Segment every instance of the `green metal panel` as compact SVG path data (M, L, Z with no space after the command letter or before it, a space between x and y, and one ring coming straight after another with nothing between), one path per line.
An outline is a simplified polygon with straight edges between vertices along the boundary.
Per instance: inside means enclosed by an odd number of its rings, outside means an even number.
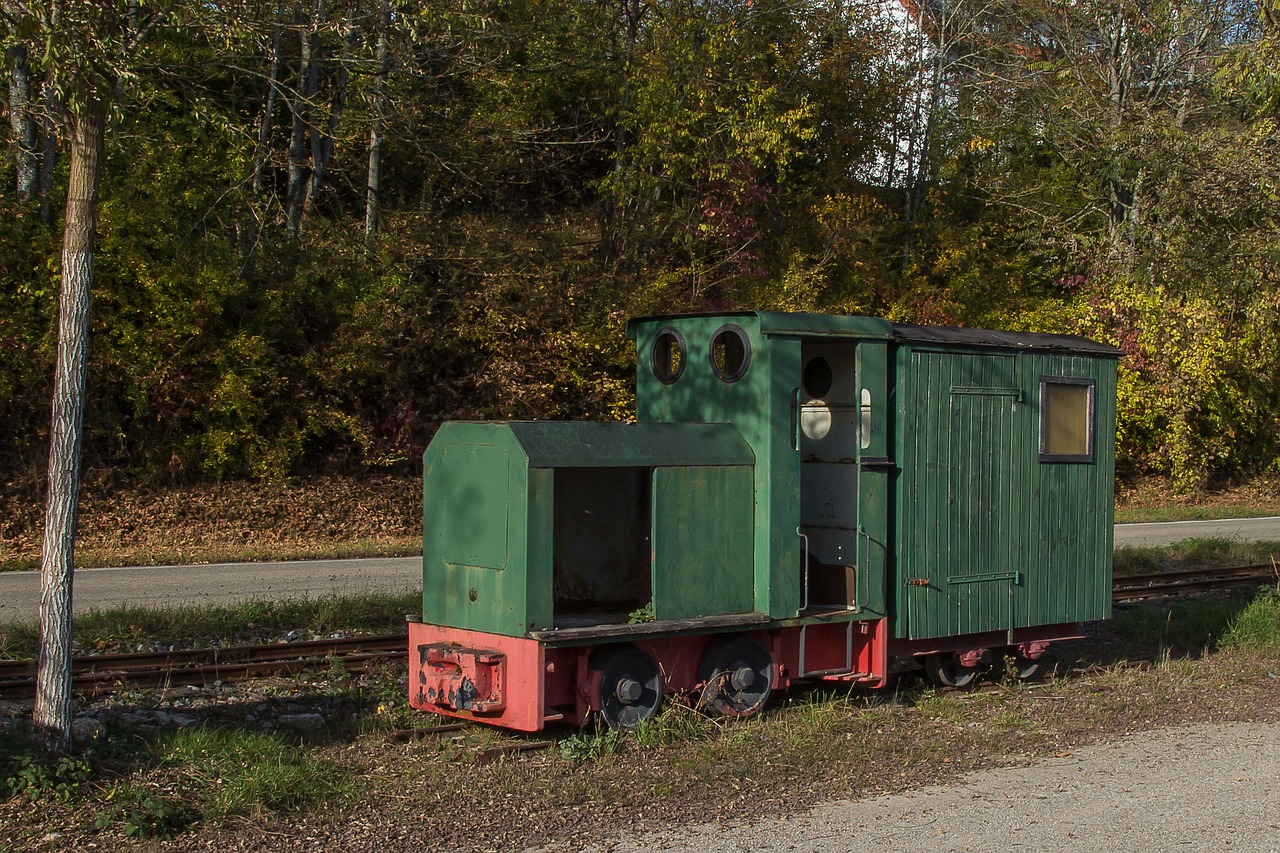
M619 423L597 422L511 422L506 424L532 468L599 467L652 467L660 465L750 465L754 460L750 447L734 427L726 423Z
M528 480L522 452L504 424L452 423L443 426L424 455L423 615L427 622L517 636L527 631L526 592L528 541Z
M752 612L755 602L753 590L754 562L752 535L754 521L752 472L750 467L660 467L653 470L653 561L652 574L654 614L658 620L681 619Z
M893 546L891 518L893 483L897 468L892 461L891 403L888 344L876 341L860 341L856 347L859 390L868 392L870 404L869 432L860 443L858 457L858 527L859 547L857 557L860 582L865 585L859 592L863 615L869 618L886 614L886 587L888 578L892 576L896 552Z
M491 445L459 445L445 446L441 463L438 498L443 502L443 522L438 531L442 559L446 563L501 570L507 566L509 552L508 527L508 496L512 462L508 448Z
M755 312L656 318L635 321L628 327L638 346L637 419L643 423L732 423L753 451L755 466L755 610L775 616L794 616L799 605L800 542L797 533L800 472L799 455L794 445L796 424L795 405L800 372L800 339L765 336ZM750 345L750 364L745 374L732 384L719 380L711 368L711 339L726 324L735 324L747 334ZM650 368L649 355L658 332L667 327L678 328L687 345L684 371L676 382L667 385L659 381Z
M527 487L526 498L528 510L525 564L525 630L532 631L553 628L554 612L554 592L553 561L554 557L555 473L554 469L529 469L527 473Z
M898 503L902 546L901 574L896 585L896 631L916 639L1102 618L1109 614L1114 416L1115 362L1109 355L1088 356L1040 352L974 352L902 347L898 356L900 444L903 484ZM1087 463L1044 463L1039 458L1039 381L1042 376L1093 378L1096 382L1095 461Z

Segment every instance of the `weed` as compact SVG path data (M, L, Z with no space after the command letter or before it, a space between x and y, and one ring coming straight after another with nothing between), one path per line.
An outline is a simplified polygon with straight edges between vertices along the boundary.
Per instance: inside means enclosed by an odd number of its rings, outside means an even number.
M1022 730L1028 730L1034 728L1034 722L1012 710L1007 708L1000 711L992 720L992 724L997 727L1005 729Z
M607 756L615 754L620 744L621 736L616 730L608 729L595 733L579 732L562 739L558 744L559 751L562 757L574 764L580 764L597 761Z
M639 748L648 749L676 744L698 742L712 737L718 730L718 720L682 701L673 700L665 702L659 713L643 722L631 735Z
M98 828L117 827L128 837L147 837L170 838L193 822L197 816L194 810L178 796L149 789L136 783L127 782L108 789L102 797L103 810L96 817L95 824Z
M93 774L92 765L85 759L73 756L42 753L33 743L5 760L0 771L0 791L7 795L24 797L35 802L50 800L65 803L70 802L84 784L90 780Z
M628 620L628 624L641 624L655 621L655 614L652 600L642 607L630 612Z
M959 698L961 694L953 693L943 693L931 688L924 691L918 698L915 703L916 708L928 717L944 720L954 723L961 723L968 717L969 711L967 705Z

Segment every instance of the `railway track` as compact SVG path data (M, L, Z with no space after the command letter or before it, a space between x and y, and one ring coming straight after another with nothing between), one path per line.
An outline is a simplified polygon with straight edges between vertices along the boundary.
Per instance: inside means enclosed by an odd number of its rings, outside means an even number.
M330 666L337 660L348 672L359 671L389 661L402 659L406 653L406 636L402 633L352 638L180 650L166 652L76 656L72 662L73 690L93 694L113 691L121 687L163 687L205 684L259 677L295 675L305 669ZM30 660L0 661L0 699L28 699L35 694L34 666Z
M1228 588L1245 585L1265 583L1276 583L1280 578L1275 565L1268 563L1229 567L1190 569L1116 577L1113 581L1113 602L1119 602L1168 595Z
M357 672L383 663L403 659L406 653L405 633L351 638L182 650L163 652L76 656L72 663L73 688L81 693L98 694L124 688L147 688L196 685L258 677L295 675L304 670L341 665L349 672ZM1117 602L1277 581L1277 569L1269 563L1213 569L1192 569L1118 577L1113 582L1113 600ZM30 660L0 661L0 700L29 700L35 693L34 665Z

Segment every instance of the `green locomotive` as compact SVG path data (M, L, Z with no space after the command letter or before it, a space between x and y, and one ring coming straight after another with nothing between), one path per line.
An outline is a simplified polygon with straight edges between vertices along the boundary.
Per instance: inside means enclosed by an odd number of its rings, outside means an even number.
M895 659L915 657L938 684L964 686L990 655L1010 655L1022 676L1034 673L1052 643L1079 636L1081 623L1110 616L1117 349L1078 337L897 324L866 317L756 312L635 318L627 331L638 347L637 423L449 422L425 451L422 619L409 623L410 701L420 709L526 731L599 713L612 727L631 728L653 714L667 693L697 690L708 707L738 717L756 712L772 692L804 678L883 686Z

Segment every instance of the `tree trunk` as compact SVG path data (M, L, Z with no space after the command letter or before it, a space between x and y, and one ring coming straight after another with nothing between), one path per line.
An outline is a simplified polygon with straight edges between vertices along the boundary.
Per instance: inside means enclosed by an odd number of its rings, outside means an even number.
M302 223L310 182L310 163L307 150L308 133L314 122L313 102L318 86L317 52L319 39L319 16L324 10L321 2L309 27L300 31L300 60L297 86L290 104L293 116L293 125L289 150L289 178L286 201L289 232L296 239L301 235Z
M53 746L69 748L72 714L71 679L71 611L74 547L79 490L83 416L86 380L90 297L100 171L107 112L103 101L90 95L74 118L71 130L71 160L64 228L57 351L52 409L47 505L43 546L37 696L32 720Z
M52 186L57 163L58 151L57 126L51 117L58 114L60 103L56 89L50 80L46 80L44 84L45 113L44 128L44 151L40 169L39 188L41 221L46 225L53 225Z
M387 0L382 0L379 4L378 37L376 49L376 69L371 104L373 115L373 122L370 130L368 167L367 174L365 230L367 259L373 255L374 239L380 224L382 161L384 142L387 83L389 71L389 45L390 9Z
M31 110L30 64L26 45L12 45L7 52L10 73L9 88L9 116L15 146L14 151L16 174L16 194L20 201L28 201L36 197L39 191L39 173L37 156L38 140L36 125Z
M258 140L254 155L253 192L256 197L260 193L263 175L270 150L271 122L275 107L279 84L279 72L281 61L281 43L283 32L283 25L277 24L273 27L272 44L272 53L268 81L268 89L264 108L258 130Z
M358 32L353 19L347 19L343 36L343 48L326 121L322 127L318 122L312 130L312 164L311 179L308 189L306 208L310 212L320 191L324 187L328 166L332 159L337 133L346 104L346 94L350 79L350 66Z

